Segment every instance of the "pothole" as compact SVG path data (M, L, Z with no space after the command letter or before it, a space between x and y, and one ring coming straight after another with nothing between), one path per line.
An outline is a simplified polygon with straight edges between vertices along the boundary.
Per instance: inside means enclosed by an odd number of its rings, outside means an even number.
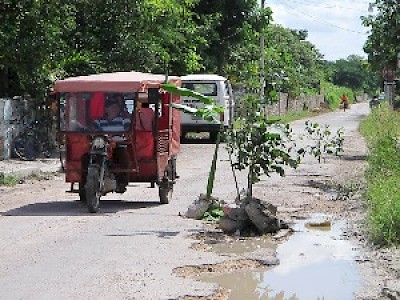
M356 265L355 259L358 254L354 245L342 236L347 224L341 220L336 220L324 215L313 215L312 218L297 221L294 227L295 233L285 242L276 247L276 251L280 263L273 267L262 260L263 255L271 255L275 250L266 240L251 238L251 239L231 241L227 244L215 242L210 245L210 250L222 255L247 257L247 259L228 260L220 264L183 267L176 270L180 276L189 276L204 282L216 283L225 291L230 291L228 298L205 298L203 299L250 300L287 299L352 299L354 293L359 286L360 281Z
M356 193L360 191L361 187L361 183L354 182L350 182L342 184L330 182L321 181L313 180L312 179L307 181L305 185L310 187L317 188L324 192L326 196L327 200L335 201L339 201L348 200L353 197Z
M201 275L207 273L207 274L216 273L221 273L230 272L247 269L254 269L262 267L265 267L266 263L262 261L255 259L238 259L236 260L228 260L220 263L214 264L208 264L193 266L186 266L177 268L173 271L177 276L186 277L192 277Z

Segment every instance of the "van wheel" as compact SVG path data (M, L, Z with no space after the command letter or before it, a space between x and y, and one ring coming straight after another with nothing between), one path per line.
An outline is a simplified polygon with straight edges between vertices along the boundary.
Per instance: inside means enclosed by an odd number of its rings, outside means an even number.
M209 135L209 137L212 142L216 142L218 134L218 132L210 132Z
M180 138L183 142L184 140L185 142L186 136L187 133L183 131L182 130L180 137Z

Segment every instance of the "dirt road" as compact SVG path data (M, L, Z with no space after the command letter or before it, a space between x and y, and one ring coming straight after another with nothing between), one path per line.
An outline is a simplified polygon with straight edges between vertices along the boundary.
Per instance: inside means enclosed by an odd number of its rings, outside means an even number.
M2 299L153 299L179 299L186 295L197 296L211 296L216 290L217 286L174 275L173 270L181 266L221 263L228 258L211 252L195 250L192 246L197 241L190 238L205 231L203 222L181 217L196 197L205 190L213 149L213 144L183 144L178 160L179 180L175 187L172 202L167 205L159 205L157 190L145 185L132 185L124 195L111 194L101 200L101 212L97 214L88 214L86 207L79 202L77 194L65 193L69 188L62 175L54 176L48 180L30 181L12 188L0 188L0 283ZM298 170L288 171L286 178L274 177L264 180L254 188L256 196L278 205L281 218L291 219L315 212L333 213L352 219L349 236L357 242L363 242L363 235L358 226L363 214L361 199L357 197L342 201L326 201L319 196L320 186L312 183L344 182L349 179L359 180L365 165L366 148L357 131L358 123L369 111L367 103L353 105L350 110L331 113L314 119L320 123L330 123L333 129L345 127L345 155L343 159L332 158L320 164L308 157ZM393 262L382 265L366 247L365 258L359 265L367 286L357 293L357 299L392 299L379 297L386 293L395 293L399 270L392 252L379 258L391 257ZM222 147L217 171L214 195L222 199L235 199L236 191L226 152ZM304 121L293 123L294 130L302 130ZM245 174L239 174L239 185L245 188ZM381 265L381 269L375 270L376 265Z

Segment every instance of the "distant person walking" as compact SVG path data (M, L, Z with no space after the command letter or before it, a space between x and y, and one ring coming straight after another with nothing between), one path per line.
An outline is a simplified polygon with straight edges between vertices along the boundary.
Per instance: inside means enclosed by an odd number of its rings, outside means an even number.
M343 108L344 111L346 111L346 110L349 106L349 99L347 95L343 94L340 99L341 99L341 104Z

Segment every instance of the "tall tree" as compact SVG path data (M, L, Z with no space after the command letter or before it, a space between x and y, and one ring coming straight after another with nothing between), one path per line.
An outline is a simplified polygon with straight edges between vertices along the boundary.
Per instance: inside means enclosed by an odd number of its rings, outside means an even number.
M232 50L241 45L246 38L248 24L252 24L256 21L255 14L258 8L257 0L222 0L218 1L212 0L200 0L193 11L198 15L197 23L208 31L206 40L201 49L201 55L204 59L205 68L212 72L223 74L224 68L228 61Z
M400 51L400 2L397 0L375 0L375 3L371 3L371 7L375 7L377 11L377 15L372 15L363 18L363 25L370 28L370 34L364 46L364 51L368 54L368 58L373 69L379 71L385 66L394 69L396 65L397 56Z
M47 70L43 67L51 57L54 49L54 42L58 32L57 26L54 26L54 22L62 13L58 6L58 1L28 1L6 0L0 6L0 73L1 81L5 83L3 86L2 94L12 96L16 94L27 93L34 97L39 97L45 94L49 84Z
M331 82L335 84L335 85L347 87L351 89L355 92L365 92L374 93L375 90L379 88L379 77L376 73L371 71L368 64L362 57L355 55L350 55L346 60L342 59L335 62L333 67L334 69Z
M265 70L264 76L268 92L274 90L288 92L293 96L303 93L318 93L319 83L322 75L321 66L321 62L322 56L316 48L310 42L306 41L307 31L301 31L291 30L278 25L268 25L265 31ZM259 82L253 78L259 77L260 67L260 48L259 33L253 30L253 34L248 34L246 41L236 48L232 50L231 58L229 62L229 71L235 82L245 82L253 80L254 87L259 87Z
M86 0L76 0L70 3L73 5L72 23L65 35L65 40L69 42L71 48L81 53L86 53L99 63L99 67L109 71L123 71L132 70L152 72L163 72L168 61L174 73L184 73L186 69L198 69L199 58L196 54L196 44L202 37L197 34L196 27L192 20L191 8L194 2L190 0L183 2L175 0L161 1L148 0L144 1L130 0L123 1L105 0L100 3Z

